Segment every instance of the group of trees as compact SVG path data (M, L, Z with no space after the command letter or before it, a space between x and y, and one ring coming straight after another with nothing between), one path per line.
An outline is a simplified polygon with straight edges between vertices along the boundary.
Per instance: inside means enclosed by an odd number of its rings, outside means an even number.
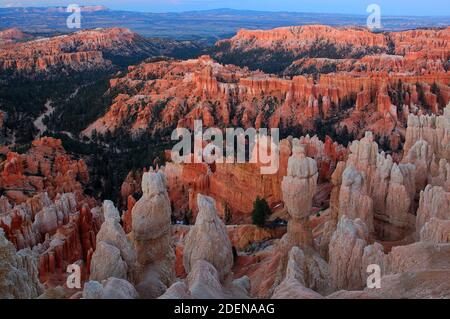
M51 131L67 131L77 135L91 123L96 120L99 116L103 115L112 103L113 95L104 93L108 91L109 83L108 76L102 74L98 74L97 78L91 82L80 81L76 87L72 86L72 91L66 95L59 97L53 103L56 107L52 114L48 117L44 119L44 122ZM75 96L70 97L71 93Z
M422 106L428 109L429 107L426 98L424 90L422 86L418 81L416 84L416 85L418 96L419 101Z
M73 139L66 134L56 133L47 133L46 135L61 139L65 150L75 156L84 158L90 169L90 184L87 188L90 194L102 199L118 199L121 186L125 178L130 171L146 167L164 164L164 150L171 147L167 142L160 143L159 139L154 139L149 135L145 134L134 139L126 132L119 130L105 140L105 144L98 141L82 141Z
M327 58L332 59L355 58L361 58L366 55L383 53L386 50L377 46L356 50L351 46L337 46L334 43L320 39L311 44L308 48L305 48L296 52L285 48L278 44L274 48L266 49L257 47L247 50L232 48L231 42L222 42L218 45L206 51L206 53L211 55L218 61L224 64L233 64L243 67L247 67L252 70L261 70L267 73L280 74L291 76L303 74L312 74L317 76L320 73L326 73L335 72L336 68L336 64L328 64L319 69L314 66L303 67L302 65L293 66L293 62L304 58Z
M269 50L261 48L257 48L248 50L238 50L232 49L230 43L226 42L223 42L206 52L215 58L218 62L225 64L233 64L242 67L247 67L252 70L261 70L267 73L276 74L280 74L295 60L296 56L292 52L280 49L281 50Z
M432 110L430 109L434 106L428 104L426 96L425 91L422 84L418 82L417 81L416 85L419 101L421 105L427 109ZM446 107L446 102L442 94L441 93L439 86L435 81L431 86L430 88L430 92L435 95L437 99L437 103L442 107Z
M31 77L20 77L15 74L3 72L0 76L0 108L7 113L5 126L15 137L16 146L13 150L24 152L30 147L30 143L36 138L38 131L32 122L44 112L46 102L52 100L53 111L42 120L47 130L43 135L61 139L65 149L75 157L84 159L90 169L91 182L86 191L102 199L117 199L123 181L130 170L144 168L157 163L162 164L164 160L163 151L171 147L170 134L174 127L168 127L151 134L151 129L138 136L132 136L126 127L104 134L95 134L91 137L79 138L80 132L106 112L119 92L109 87L109 79L126 73L128 65L138 63L152 55L153 51L145 50L144 54L129 56L104 54L104 58L112 60L113 68L90 71L66 73L57 71ZM201 47L191 43L181 43L177 49L170 51L168 55L176 57L192 57L200 52ZM156 125L161 111L165 108L167 101L161 101L152 110L153 121L150 126ZM152 62L167 58L158 57ZM148 46L152 43L142 43L142 45ZM170 43L161 43L170 47ZM0 134L6 135L6 129ZM5 139L0 136L0 142ZM136 94L132 91L127 93Z
M70 83L67 81L50 80L44 81L40 79L28 79L24 77L15 77L5 79L0 75L0 108L7 113L7 119L4 125L15 137L16 144L27 144L31 142L38 131L32 122L44 111L44 107L47 100L54 96L65 94L68 90Z

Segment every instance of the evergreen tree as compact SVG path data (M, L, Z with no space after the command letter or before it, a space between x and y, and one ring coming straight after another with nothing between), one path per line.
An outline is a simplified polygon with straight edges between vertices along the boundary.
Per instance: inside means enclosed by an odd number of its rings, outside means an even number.
M265 199L260 199L259 195L253 204L253 209L252 216L253 224L262 227L264 226L267 219L271 213L270 207Z

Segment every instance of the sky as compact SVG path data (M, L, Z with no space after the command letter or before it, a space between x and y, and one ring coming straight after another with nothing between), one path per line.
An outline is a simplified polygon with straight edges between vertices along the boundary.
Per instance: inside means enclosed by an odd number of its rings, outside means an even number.
M450 0L92 0L0 0L0 7L33 6L52 6L67 5L73 3L81 5L103 5L112 9L136 11L157 12L175 12L195 10L204 10L222 8L242 9L268 11L314 12L327 13L340 13L366 15L366 9L369 4L378 4L381 8L382 14L388 15L429 16L437 15L444 16L450 16Z

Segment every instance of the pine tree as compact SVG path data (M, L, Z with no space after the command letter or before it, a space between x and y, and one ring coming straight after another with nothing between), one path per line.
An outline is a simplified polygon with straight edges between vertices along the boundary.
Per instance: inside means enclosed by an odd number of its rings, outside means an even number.
M265 225L267 219L271 213L270 207L265 199L260 199L259 195L253 204L253 209L252 216L253 224L262 227Z

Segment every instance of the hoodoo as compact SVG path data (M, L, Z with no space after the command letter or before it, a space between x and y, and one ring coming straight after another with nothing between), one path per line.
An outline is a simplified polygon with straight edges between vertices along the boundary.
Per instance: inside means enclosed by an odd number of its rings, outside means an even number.
M81 8L81 30L66 29L60 17L71 13L63 7L41 8L0 8L0 299L179 299L171 313L206 317L214 313L277 314L277 301L257 302L253 299L277 299L450 298L450 28L443 17L391 17L382 20L383 32L358 26L361 20L355 16L311 15L311 21L332 18L334 26L316 24L278 27L279 21L299 21L299 13L226 10L197 11L162 14L112 10L95 6ZM244 299L220 306L198 306L184 299ZM245 24L262 30L239 29ZM123 27L102 28L117 24L118 17ZM226 40L229 30L240 30Z

